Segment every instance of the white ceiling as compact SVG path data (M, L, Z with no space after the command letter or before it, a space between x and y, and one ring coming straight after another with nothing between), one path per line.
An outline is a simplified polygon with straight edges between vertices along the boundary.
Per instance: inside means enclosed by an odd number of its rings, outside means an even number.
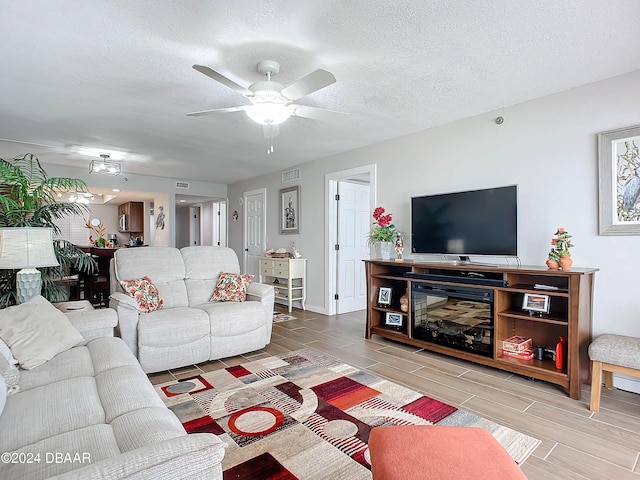
M360 0L248 1L55 0L4 1L0 7L3 31L0 43L0 158L28 152L37 154L43 162L84 167L101 152L127 152L122 171L226 184L382 141L640 69L639 34L640 0L455 0L364 1ZM186 112L249 104L242 96L192 69L193 64L208 65L243 86L262 79L255 66L262 59L276 59L282 67L275 79L286 86L319 67L333 72L338 82L301 99L297 103L351 113L344 124L327 124L293 116L281 126L274 154L267 156L261 128L240 112L187 118Z

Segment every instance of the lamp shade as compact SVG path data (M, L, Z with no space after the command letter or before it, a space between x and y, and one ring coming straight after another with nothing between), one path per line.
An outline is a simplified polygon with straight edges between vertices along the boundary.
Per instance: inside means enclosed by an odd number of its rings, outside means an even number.
M0 269L16 269L58 266L59 264L55 256L53 245L53 231L51 228L35 227L7 227L5 228L0 228Z

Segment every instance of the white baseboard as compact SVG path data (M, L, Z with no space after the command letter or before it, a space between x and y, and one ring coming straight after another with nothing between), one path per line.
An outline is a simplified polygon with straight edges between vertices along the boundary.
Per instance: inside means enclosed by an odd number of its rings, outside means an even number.
M614 387L623 390L631 392L640 394L640 379L636 379L632 377L622 376L614 374Z

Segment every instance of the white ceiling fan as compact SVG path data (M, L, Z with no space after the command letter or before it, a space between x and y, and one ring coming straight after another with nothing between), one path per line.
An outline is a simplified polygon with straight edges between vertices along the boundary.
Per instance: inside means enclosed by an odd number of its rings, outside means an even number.
M267 153L273 153L273 138L279 134L279 125L285 121L291 116L303 117L327 122L331 122L344 117L344 113L292 103L304 96L319 90L336 82L335 76L324 69L318 69L290 85L286 87L270 78L281 70L278 62L271 60L262 60L257 67L259 72L267 76L266 81L258 81L245 88L207 66L193 65L194 69L215 80L246 97L252 105L221 108L187 113L188 116L200 116L215 113L229 113L243 111L256 123L263 125L264 136L268 141Z

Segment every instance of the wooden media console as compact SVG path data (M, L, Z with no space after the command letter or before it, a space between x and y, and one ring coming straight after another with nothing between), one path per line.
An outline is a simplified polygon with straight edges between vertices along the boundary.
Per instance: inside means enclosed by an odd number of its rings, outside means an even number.
M366 338L374 334L389 339L559 385L565 388L573 399L580 399L580 387L589 377L588 347L591 340L592 310L595 268L575 268L568 270L550 270L545 267L529 266L493 266L474 264L429 263L407 260L400 262L377 260L365 260L368 302L367 309ZM433 331L434 340L430 340L423 319L429 316L424 310L442 303L449 298L457 299L460 305L469 304L492 322L481 322L473 318L461 320L475 333L471 334L447 320L446 315L433 321L449 332L452 345L442 343L442 336ZM530 338L533 345L555 347L560 336L567 339L564 365L559 370L552 358L525 360L502 354L502 342L514 336ZM522 308L525 294L547 297L548 313L527 312ZM390 304L378 304L380 287L391 288ZM401 308L400 298L407 294L409 307L406 312ZM453 304L450 309L455 316L456 308Z

